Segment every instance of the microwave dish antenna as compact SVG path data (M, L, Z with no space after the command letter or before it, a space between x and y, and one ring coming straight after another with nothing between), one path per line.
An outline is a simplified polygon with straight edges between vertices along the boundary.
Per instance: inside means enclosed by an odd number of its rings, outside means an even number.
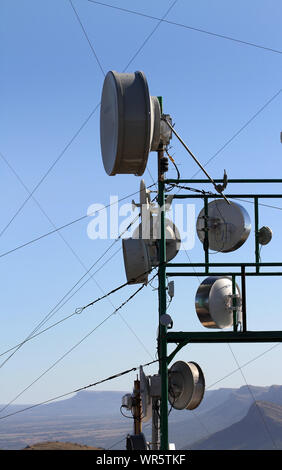
M271 241L272 237L272 231L269 227L265 226L264 226L260 228L258 232L258 240L259 244L264 245L266 245Z
M203 398L205 389L205 382L204 375L199 365L194 362L177 361L177 362L173 364L168 373L169 393L168 398L172 407L178 410L184 410L182 409L192 410L199 406Z
M201 210L197 219L196 227L198 237L202 243L204 243L205 237L205 231L207 230L208 236L209 248L214 251L223 253L235 251L243 245L249 236L251 229L251 225L250 218L246 210L239 204L232 202L228 204L223 199L217 200L217 199L208 204L208 214L206 219L205 208Z
M143 366L140 366L140 392L142 407L142 422L147 422L152 416L152 402L150 392L150 376L146 376L143 370Z
M233 327L233 311L236 310L237 314L237 323L242 322L241 299L241 294L238 286L236 283L236 294L233 295L232 281L230 277L226 277L210 276L201 283L197 291L195 302L196 312L200 321L204 327L222 329Z
M152 216L150 219L150 223L146 223L144 219L143 219L141 224L133 230L132 238L137 239L143 239L148 247L150 257L152 266L157 266L159 263L158 250L158 246L157 242L161 237L160 218L156 216ZM181 239L179 231L177 227L170 219L166 218L165 221L165 226L166 234L165 232L166 242L166 260L170 261L175 258L179 251L181 246Z
M136 284L140 283L147 284L148 280L148 276L152 269L152 267L147 247L143 239L137 239L129 238L127 239L122 239L123 254L125 270L128 283L131 284Z
M105 76L102 92L100 115L100 137L102 157L105 170L109 176L120 174L132 174L140 176L144 173L147 164L148 156L150 151L157 151L161 140L161 111L158 98L154 96L150 96L146 77L142 71L137 71L133 73L119 73L115 71L109 71Z

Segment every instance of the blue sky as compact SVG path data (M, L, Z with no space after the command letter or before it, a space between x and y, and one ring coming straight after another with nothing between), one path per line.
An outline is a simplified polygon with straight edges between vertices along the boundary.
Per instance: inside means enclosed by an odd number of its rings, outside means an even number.
M101 158L99 132L99 106L104 76L110 70L133 72L142 69L147 78L151 95L163 96L165 112L170 114L180 135L203 164L227 144L206 167L214 178L222 177L224 168L230 178L274 178L282 175L280 132L281 127L281 54L281 4L278 0L226 2L222 0L192 2L160 0L148 1L111 0L110 5L161 18L172 7L166 19L179 25L162 22L155 31L158 20L107 7L87 0L25 0L2 0L0 4L1 58L1 147L1 254L85 215L92 203L109 204L111 196L123 197L139 191L140 178L130 175L107 176ZM7 403L20 395L13 403L37 403L155 359L158 316L157 292L148 286L116 315L112 317L38 381L36 379L134 292L137 286L129 286L92 308L28 342L1 367L0 403ZM74 285L114 240L91 240L86 233L91 218L86 218L60 231L52 235L1 258L1 351L5 351L23 340ZM282 329L280 310L282 297L279 278L248 279L248 324L250 329ZM59 320L126 281L121 250L102 268L104 261L122 245L119 240L96 267L102 269L55 314L47 325ZM180 352L176 358L200 363L209 387L238 367L229 346L224 345L191 345ZM202 329L195 314L194 299L199 283L198 278L176 278L175 297L169 309L176 330L193 331ZM248 384L265 385L282 382L278 364L282 358L280 345L242 370ZM280 261L281 210L261 207L260 225L270 225L274 234L272 244L262 249L262 261ZM172 151L183 178L192 177L199 169L174 137ZM269 348L270 344L231 346L240 366ZM244 246L232 255L212 255L216 261L253 260L253 232ZM136 372L97 387L101 390L131 390ZM148 186L156 179L157 169L156 154L152 153L143 177ZM214 387L238 387L246 384L239 370ZM231 187L233 192L281 192L280 187L242 186ZM195 247L188 252L193 262L203 260L202 246L196 238ZM187 28L191 27L266 47L259 48ZM253 206L248 203L242 203L253 220ZM178 255L177 261L188 260L184 251ZM156 373L158 367L154 364L146 373ZM175 169L171 166L167 176L175 177ZM203 205L198 200L195 211L197 215ZM35 187L34 194L15 215ZM73 8L77 12L88 38L84 33ZM270 203L281 207L279 198Z

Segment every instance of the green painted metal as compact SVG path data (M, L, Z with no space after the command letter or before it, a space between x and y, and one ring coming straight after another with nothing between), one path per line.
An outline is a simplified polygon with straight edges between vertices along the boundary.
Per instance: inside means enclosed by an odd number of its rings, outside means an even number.
M159 360L161 380L161 394L160 417L160 444L161 450L168 450L168 380L167 357L166 327L161 324L160 319L162 315L166 313L166 268L165 264L166 260L166 250L165 227L165 213L164 209L165 205L164 184L159 178L158 189L158 203L161 210L161 237L159 247L160 247L159 274L158 272L159 278Z
M259 214L258 201L258 197L254 197L254 203L255 223L255 256L257 265L256 268L256 272L259 273L259 267L258 263L260 262L259 243L258 239L259 223Z
M228 179L228 184L233 183L253 184L254 183L267 183L269 184L282 183L282 179ZM166 179L164 184L177 183L204 183L202 184L209 183L210 185L210 181L207 179L183 179L179 180L175 179ZM214 179L213 181L217 183L223 183L224 179Z
M233 330L234 332L237 331L237 315L236 304L236 300L233 296L232 304L233 308ZM236 277L233 273L232 278L232 295L235 296L237 292L236 287Z
M193 277L207 276L205 272L198 271L194 271L192 272L166 272L166 276L169 277L194 276ZM260 273L252 272L247 272L246 271L245 276L281 276L282 272L258 272ZM228 271L213 272L209 271L209 276L231 276L235 274L237 276L242 276L242 272L232 272Z
M205 216L204 223L204 228L205 232L204 241L205 263L205 272L208 273L209 271L209 245L208 226L208 200L209 199L205 198L204 203L204 218Z
M235 332L231 331L225 332L226 331L214 332L184 332L168 332L166 338L168 343L183 343L183 345L190 343L223 343L227 342L234 343L242 343L265 342L282 342L282 331L257 331Z
M180 350L189 343L242 343L265 342L282 342L282 331L247 331L245 281L247 276L282 276L282 270L268 272L260 270L264 267L282 268L282 262L260 262L258 237L259 223L259 199L282 198L282 194L236 194L224 195L230 199L236 199L243 198L252 199L254 203L255 235L255 261L244 263L209 263L207 214L208 216L208 200L217 197L223 197L219 194L196 193L198 194L174 194L175 199L191 198L204 199L205 219L205 231L204 250L205 262L197 263L166 263L165 220L165 212L161 211L161 229L160 252L159 279L159 357L161 381L161 406L160 410L161 450L168 450L168 365ZM237 312L234 308L233 331L207 332L180 332L168 331L160 322L160 316L166 312L166 277L189 276L198 277L207 275L212 276L232 276L232 293L236 294L236 277L241 277L242 313L242 329L238 332ZM165 197L165 184L170 183L210 183L209 180L197 179L171 179L163 180L159 177L158 196L159 207L164 207ZM230 179L227 183L241 183L245 184L260 183L272 184L277 183L282 183L282 179ZM168 272L166 268L178 268L204 268L204 271L182 272ZM167 356L167 347L168 343L177 343L176 349ZM226 271L210 272L210 268L228 268ZM220 184L224 179L217 179L213 181ZM230 268L241 268L234 272ZM232 306L236 306L235 299ZM246 268L255 268L250 271Z
M209 263L209 267L239 267L243 266L248 267L253 267L257 266L257 263L253 262L245 262L241 263L232 262L228 263ZM165 264L168 267L189 267L187 266L194 267L205 267L205 263L172 263L170 262ZM261 267L282 267L282 261L280 262L260 262L259 265Z
M282 194L280 195L276 195L268 193L266 194L256 193L252 194L248 193L241 193L239 194L233 193L231 194L226 194L226 197L230 199L234 199L245 198L252 199L256 197L259 198L271 199L282 198ZM223 197L219 194L211 193L212 194L207 194L201 193L200 195L198 194L174 194L174 199L186 199L190 198L193 199L206 198L208 199L221 198Z

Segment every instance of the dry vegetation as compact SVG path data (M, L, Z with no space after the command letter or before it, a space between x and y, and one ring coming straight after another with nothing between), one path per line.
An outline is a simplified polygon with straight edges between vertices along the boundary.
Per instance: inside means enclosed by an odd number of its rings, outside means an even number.
M102 448L83 445L73 443L69 442L49 441L47 442L37 443L33 445L25 447L23 450L81 450L102 450Z

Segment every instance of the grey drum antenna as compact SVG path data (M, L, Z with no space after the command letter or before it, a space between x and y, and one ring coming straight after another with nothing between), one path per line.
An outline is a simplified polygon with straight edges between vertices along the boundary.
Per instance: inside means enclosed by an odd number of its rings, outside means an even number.
M199 406L203 398L205 389L205 381L203 373L199 365L193 362L176 361L168 371L169 391L169 401L172 407L179 410L187 409L192 410Z
M119 73L115 71L109 71L106 75L103 86L101 102L100 117L100 136L102 156L104 167L108 175L125 174L132 174L140 176L144 173L147 163L149 152L158 150L161 137L161 111L158 98L154 96L150 96L147 81L143 72L139 71L132 73Z
M238 286L236 283L236 293L233 295L232 279L226 275L226 277L210 276L201 283L196 294L195 306L198 317L203 326L207 328L215 328L222 329L229 328L234 324L233 313L235 309L237 316L237 323L242 322L242 316L241 303L242 305L241 294Z

